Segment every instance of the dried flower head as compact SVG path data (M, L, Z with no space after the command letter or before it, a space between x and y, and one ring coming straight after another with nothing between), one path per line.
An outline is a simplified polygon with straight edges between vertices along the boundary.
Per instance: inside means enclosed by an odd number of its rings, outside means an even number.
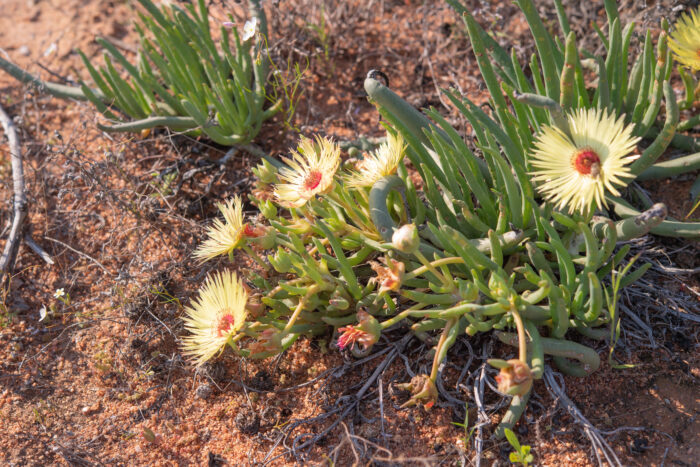
M405 273L405 264L402 262L389 258L387 258L387 267L386 267L375 261L370 262L370 266L377 275L377 279L380 286L379 292L380 296L383 292L396 291L400 289L402 280Z
M682 15L676 23L674 30L670 36L669 45L673 51L676 59L678 62L696 71L700 70L700 6L696 9Z
M225 271L208 277L204 285L200 290L198 299L193 300L191 308L186 306L185 327L192 334L183 338L183 347L185 354L194 357L197 365L201 365L216 355L242 327L247 316L246 307L248 294L236 275L229 271Z
M512 395L522 396L529 392L533 383L533 379L531 371L528 365L517 359L513 359L506 361L493 359L488 361L491 365L500 368L500 373L495 378L500 392Z
M356 170L350 171L345 178L345 185L351 188L360 188L373 186L377 181L386 176L394 174L404 156L406 148L403 138L400 134L394 135L390 133L387 136L387 141L383 143L373 152L367 155L355 165Z
M219 219L215 219L213 225L208 229L207 233L208 237L200 247L194 252L194 256L202 262L212 259L220 255L226 255L243 244L247 236L255 237L256 235L249 225L243 222L242 202L240 197L236 195L225 203L218 203L217 206L223 215L224 223Z
M628 156L635 148L640 138L632 136L633 126L625 126L623 116L617 119L605 110L593 109L580 109L568 116L571 137L555 126L547 126L540 133L530 156L535 181L542 182L537 188L543 195L561 208L568 207L569 212L579 211L586 212L590 209L607 205L604 195L606 189L616 196L620 194L614 185L625 185L624 177L630 176L631 172L626 165L636 159L637 155Z
M282 206L289 207L301 207L310 199L317 195L326 194L333 188L334 177L340 163L340 148L333 142L327 138L317 137L315 141L302 136L297 151L292 151L292 158L283 158L288 167L284 167L279 170L279 178L285 182L277 185L275 191L275 196Z
M381 334L381 326L377 320L367 312L361 310L357 312L358 325L348 326L337 329L341 336L338 339L338 346L341 350L347 347L353 348L355 344L361 346L363 351L367 350L378 341Z
M422 401L424 409L428 410L434 405L438 398L438 391L435 384L428 375L423 374L419 374L414 376L409 383L396 384L396 387L401 390L407 390L411 392L411 398L401 406L403 408L419 404Z

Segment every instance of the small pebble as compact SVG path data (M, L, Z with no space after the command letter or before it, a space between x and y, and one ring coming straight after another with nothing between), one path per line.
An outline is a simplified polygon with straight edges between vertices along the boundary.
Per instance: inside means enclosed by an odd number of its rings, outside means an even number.
M18 53L21 55L25 56L29 56L30 54L30 50L28 46L24 45L23 44L20 48L19 46Z
M207 383L202 383L204 384L199 385L195 391L195 396L198 398L202 399L206 399L212 394L213 390L211 386Z

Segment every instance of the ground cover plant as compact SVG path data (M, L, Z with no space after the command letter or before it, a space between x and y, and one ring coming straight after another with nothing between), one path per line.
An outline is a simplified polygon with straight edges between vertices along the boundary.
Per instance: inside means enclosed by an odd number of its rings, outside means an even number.
M182 8L176 5L157 6L149 0L139 0L144 13L139 13L140 22L137 26L140 42L138 64L131 63L109 40L98 38L98 43L105 49L104 58L105 66L98 70L81 51L80 55L84 65L97 88L93 89L81 80L79 88L44 82L20 69L9 61L0 58L0 67L17 78L59 97L88 100L113 123L99 126L102 130L112 132L139 132L164 127L196 136L202 134L216 143L224 145L244 144L252 141L259 131L262 123L280 111L284 102L266 88L269 64L264 41L267 34L267 22L259 1L249 2L250 20L245 24L240 36L230 21L220 24L221 46L217 47L210 29L208 9L204 0ZM123 78L113 62L128 72L129 80Z
M4 440L11 459L26 459L27 451L67 462L184 462L285 463L329 460L338 465L367 461L390 463L493 462L499 457L516 463L628 463L632 459L684 458L678 449L694 431L686 419L671 431L661 417L641 423L625 403L667 390L663 377L652 376L652 369L686 383L694 379L693 343L697 341L695 283L682 278L697 271L693 221L664 225L668 209L677 217L688 214L695 168L684 163L688 148L670 152L673 161L653 167L665 177L675 176L685 207L644 204L649 181L634 179L637 161L653 166L667 144L691 142L694 113L687 96L695 85L689 72L663 74L661 86L685 95L676 116L668 99L646 102L643 115L654 114L645 133L618 105L598 106L605 93L600 67L576 74L576 60L610 49L620 26L610 28L597 51L570 6L556 2L535 14L552 32L567 14L583 45L559 44L563 60L553 75L564 86L582 78L585 90L572 101L537 87L537 55L523 75L532 89L515 89L493 54L510 48L510 37L482 19L485 11L468 3L441 10L450 21L446 36L472 57L471 80L488 86L440 91L437 82L451 84L432 70L450 71L451 53L440 63L425 61L432 78L422 84L435 96L425 114L410 104L413 83L391 67L396 57L389 54L372 67L366 66L347 88L367 90L344 110L350 132L322 117L310 127L308 115L323 115L300 99L297 122L307 136L297 136L281 118L262 130L259 145L233 147L240 158L209 158L228 151L188 141L192 132L140 134L147 140L117 139L97 158L81 149L87 137L50 136L46 161L59 161L75 175L40 179L50 188L42 198L30 194L29 235L23 241L40 253L48 241L64 249L43 251L48 261L69 256L91 269L86 279L70 274L67 282L48 281L41 266L33 283L51 284L41 303L26 294L27 254L20 250L18 271L8 289L8 301L21 294L31 304L23 312L11 304L1 336L11 342L2 414L18 441ZM334 32L358 21L360 31L377 32L375 12L325 2L322 8L278 19L270 8L269 57L274 61L317 47L309 66L322 78L307 84L309 102L323 102L328 85L334 90L327 102L339 102L338 79L348 42ZM67 393L63 367L85 364L92 374L85 380L98 396L78 407L76 417L103 433L89 442L67 441L66 427L76 427L76 418L64 410L77 402ZM105 243L99 231L80 242L84 221L60 220L76 207L112 230ZM43 234L33 204L50 205L57 199L56 217ZM687 239L668 239L674 251L658 246L647 233L662 226ZM413 6L396 4L381 25L389 31ZM619 88L622 65L614 64L607 95L629 99ZM590 402L607 399L621 405L605 411L621 423L604 420ZM35 436L54 440L50 451L30 447ZM525 51L513 47L515 59L538 48L525 32ZM33 414L33 429L21 429L20 414ZM240 8L231 19L241 28L248 16ZM666 32L678 42L682 34L672 21ZM639 392L629 394L625 380L641 382ZM423 8L420 15L424 30L433 10ZM498 4L500 14L513 15L517 8ZM40 170L28 171L30 193ZM618 210L622 202L638 206L637 212ZM601 13L612 14L611 2L600 3ZM551 448L573 434L575 443ZM77 195L88 186L100 196ZM138 252L125 256L113 243ZM60 363L48 363L48 352L59 355ZM43 380L54 374L53 393ZM52 171L55 164L42 163L40 171ZM562 40L550 31L551 46ZM536 20L526 14L521 27ZM680 263L664 263L665 253Z

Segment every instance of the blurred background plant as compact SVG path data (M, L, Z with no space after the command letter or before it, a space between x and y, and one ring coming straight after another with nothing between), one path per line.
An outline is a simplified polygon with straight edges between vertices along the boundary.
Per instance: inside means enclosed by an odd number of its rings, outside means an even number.
M84 81L79 88L40 81L4 59L0 59L0 67L21 81L32 83L39 88L58 97L88 100L106 117L112 121L110 125L98 125L103 131L147 132L156 127L166 127L173 131L205 136L216 143L229 146L250 143L260 131L261 124L283 109L285 98L295 98L287 89L292 83L269 80L270 61L266 46L267 26L264 11L259 0L249 0L250 19L239 34L232 22L219 25L221 44L218 48L211 31L208 9L204 0L182 7L172 4L157 7L151 0L137 0L145 11L139 13L140 23L136 25L140 40L137 64L131 63L110 41L100 38L96 40L105 49L103 66L98 68L80 51L84 64L97 88L93 89Z

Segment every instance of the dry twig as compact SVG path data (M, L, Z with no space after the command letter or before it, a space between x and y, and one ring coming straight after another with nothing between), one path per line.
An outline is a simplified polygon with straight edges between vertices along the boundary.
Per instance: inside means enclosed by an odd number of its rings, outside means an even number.
M0 260L0 273L3 283L6 283L9 276L12 273L18 252L21 240L21 233L23 225L28 209L25 188L23 166L21 149L15 126L12 120L0 105L0 122L3 127L9 143L13 180L14 201L13 204L13 220L11 230L4 251Z

